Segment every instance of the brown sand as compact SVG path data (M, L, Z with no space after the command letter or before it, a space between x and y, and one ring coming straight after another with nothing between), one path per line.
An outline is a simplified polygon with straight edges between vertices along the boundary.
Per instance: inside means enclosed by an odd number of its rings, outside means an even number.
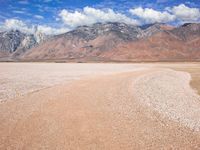
M183 66L179 66L173 67L171 68L179 71L184 71L190 73L190 74L192 78L192 79L190 83L190 84L193 88L194 89L198 92L199 96L200 94L200 65L198 64L193 64L193 65L189 67L184 65Z
M127 73L108 75L79 80L66 85L59 85L33 93L28 94L14 100L5 102L0 105L0 149L53 149L138 149L200 149L200 136L199 132L195 132L184 126L172 120L164 119L160 114L133 98L132 87L133 80L142 75L151 72L157 71L160 69L152 69L148 71L139 71L131 73Z
M89 76L109 74L120 72L126 72L145 69L147 66L151 68L151 65L144 66L136 64L90 64L92 63L87 64L81 63L82 64L52 63L0 63L0 102L33 92L60 84L64 84L69 83L74 80L78 80L84 77Z

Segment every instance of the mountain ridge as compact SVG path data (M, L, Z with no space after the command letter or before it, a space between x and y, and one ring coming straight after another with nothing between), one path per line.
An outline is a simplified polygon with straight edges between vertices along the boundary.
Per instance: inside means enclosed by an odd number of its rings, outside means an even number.
M200 23L189 23L182 25L178 27L174 27L166 24L161 24L157 23L144 26L138 26L128 25L124 23L114 22L109 22L107 23L96 23L90 26L80 26L73 30L66 33L54 36L45 41L23 51L20 51L18 55L13 55L15 60L30 61L62 60L67 61L87 61L92 60L97 61L99 60L104 61L136 61L199 61L200 51Z

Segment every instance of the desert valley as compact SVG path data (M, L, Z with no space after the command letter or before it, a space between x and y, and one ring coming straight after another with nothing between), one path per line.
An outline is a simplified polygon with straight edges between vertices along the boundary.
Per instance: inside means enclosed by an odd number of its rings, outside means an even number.
M0 84L1 84L0 91L0 123L0 149L161 149L164 147L168 149L172 148L177 149L198 149L200 146L200 125L199 118L200 97L198 93L200 90L200 63L149 63L129 64L97 63L99 64L86 63L79 64L71 63L67 64L63 63L1 63Z
M200 150L200 2L193 0L151 0L131 1L123 0L71 1L34 0L4 1L0 2L0 150L158 150L162 149L183 150Z

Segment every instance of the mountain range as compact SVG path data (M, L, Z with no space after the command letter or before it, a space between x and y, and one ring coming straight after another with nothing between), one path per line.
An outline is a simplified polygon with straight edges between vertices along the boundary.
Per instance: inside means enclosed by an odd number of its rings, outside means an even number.
M140 26L135 26L117 22L109 22L107 23L96 23L90 26L80 26L73 30L63 34L52 36L47 36L40 33L30 34L23 33L18 30L5 31L0 33L0 60L5 61L9 60L16 61L73 61L77 62L100 61L152 61L200 61L200 23L187 23L177 27L158 23Z

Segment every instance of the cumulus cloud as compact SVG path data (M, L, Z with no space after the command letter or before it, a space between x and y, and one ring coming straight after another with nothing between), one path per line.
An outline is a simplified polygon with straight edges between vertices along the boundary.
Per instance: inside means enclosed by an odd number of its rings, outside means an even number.
M123 22L129 24L133 24L135 25L140 23L137 20L130 18L123 14L116 12L111 9L103 10L97 9L90 7L84 7L82 11L78 11L70 12L68 10L64 9L59 13L59 16L64 23L68 26L70 27L74 27L82 25L89 25L98 22Z
M196 21L200 19L200 10L197 8L192 8L185 6L187 5L181 4L177 6L174 6L174 7L170 9L171 13L173 13L176 17L178 19L182 21Z
M129 10L131 14L136 16L141 19L146 23L153 23L157 22L164 23L170 22L175 20L175 16L166 11L159 11L149 8L145 8L139 7L137 8L131 9Z
M3 28L5 30L9 30L13 29L16 30L20 30L22 32L32 34L36 32L36 30L39 32L49 35L52 35L64 33L70 30L67 28L55 28L45 25L28 25L22 21L17 19L6 19L1 28Z
M33 29L27 26L23 21L16 19L6 19L3 25L4 28L7 29L12 29L19 30L25 32L30 33L34 30Z
M141 23L153 23L157 22L164 23L175 21L178 21L179 23L186 22L196 22L200 21L200 12L199 8L192 8L187 6L183 4L179 4L181 5L171 7L167 7L162 11L155 10L151 8L144 8L140 7L131 9L129 11L132 15L132 17L128 17L127 15L117 12L112 9L98 9L90 7L85 7L81 10L69 11L65 9L61 10L58 15L54 17L56 21L60 21L64 22L59 26L62 28L57 28L46 25L30 25L21 20L13 18L11 19L7 19L0 16L0 18L6 19L5 22L0 22L0 30L5 29L17 29L23 32L30 33L34 33L36 29L40 32L47 34L59 34L64 33L78 26L85 25L90 25L97 22L123 22L129 24L137 25ZM42 19L45 17L35 14L33 17L37 19ZM26 10L20 11L15 10L12 12L17 14L22 13ZM156 1L163 2L167 0L158 0Z
M183 4L179 4L181 5L170 7L166 7L164 11L160 11L149 8L144 8L140 7L128 10L133 15L138 17L140 19L144 21L142 22L149 23L153 23L158 22L165 23L174 21L185 22L190 22L199 21L200 19L200 10L197 8L191 8ZM159 0L161 1L163 0Z
M38 25L37 27L37 31L42 32L40 33L44 33L48 35L53 35L65 33L69 31L69 29L67 28L54 28L49 26L43 25Z

